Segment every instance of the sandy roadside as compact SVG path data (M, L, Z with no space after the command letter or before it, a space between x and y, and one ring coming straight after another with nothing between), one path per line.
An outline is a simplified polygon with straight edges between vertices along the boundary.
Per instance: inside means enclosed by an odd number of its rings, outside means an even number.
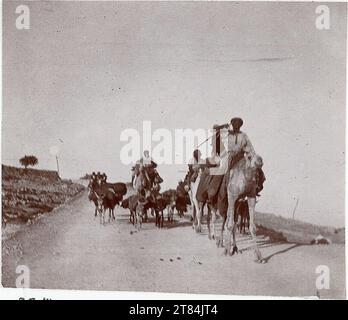
M233 257L223 257L223 249L217 249L214 242L208 240L205 226L202 234L193 233L188 218L160 230L156 229L153 222L145 224L139 233L128 222L128 212L121 208L116 208L116 221L101 226L98 219L94 218L93 205L88 202L86 191L80 196L18 232L15 236L3 241L2 285L6 287L14 287L16 275L15 271L17 264L24 264L30 268L30 287L35 288L144 291L231 294L290 296L312 296L317 294L315 283L318 276L315 271L318 265L327 265L330 269L330 290L320 290L321 296L327 298L345 298L345 288L344 245L310 246L291 244L265 244L260 248L268 263L262 265L254 263L249 237L239 235L238 242L240 249L245 249L244 253Z

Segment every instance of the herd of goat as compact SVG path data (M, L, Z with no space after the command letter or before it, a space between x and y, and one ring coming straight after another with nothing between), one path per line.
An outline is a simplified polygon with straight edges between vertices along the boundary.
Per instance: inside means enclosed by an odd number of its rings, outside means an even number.
M129 209L130 213L130 222L139 229L141 228L141 224L148 221L148 212L150 211L153 216L155 216L155 225L160 228L162 228L164 223L164 212L167 211L167 221L171 224L174 220L174 212L177 211L179 217L183 217L185 212L187 212L187 207L190 203L189 197L185 194L181 194L174 190L168 190L157 195L152 195L146 198L138 194L134 194L122 201L121 206L126 209Z
M146 197L137 193L128 191L133 188L123 183L114 183L90 181L88 186L89 192L88 198L95 204L95 216L100 215L100 224L105 224L105 217L107 209L109 214L109 221L115 220L114 210L117 205L130 211L129 221L140 231L142 223L148 221L148 212L155 217L155 223L156 227L161 228L164 226L165 214L166 213L168 223L173 223L175 210L181 219L188 210L188 208L191 204L189 195L182 182L180 182L176 190L172 189L167 190L161 193L151 194ZM249 228L249 212L247 200L240 200L236 205L235 212L239 219L239 231L245 233L247 228ZM128 193L135 193L125 198L123 197Z

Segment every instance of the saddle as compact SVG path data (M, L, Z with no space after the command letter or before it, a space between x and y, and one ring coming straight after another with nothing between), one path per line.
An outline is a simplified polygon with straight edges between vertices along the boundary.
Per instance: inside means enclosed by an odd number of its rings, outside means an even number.
M244 158L244 152L241 151L234 156L229 160L229 165L227 173L220 175L210 175L203 171L199 185L198 184L197 194L196 196L198 201L203 202L208 201L206 200L212 201L216 200L217 196L219 199L226 200L227 198L227 187L229 180L230 171L238 162ZM264 174L261 168L254 168L249 172L250 180L246 188L247 194L258 195L259 197L259 193L263 188L263 184L266 179Z
M145 174L148 180L149 184L149 186L147 187L151 188L154 184L156 182L159 184L163 182L164 181L160 175L159 174L157 170L151 166L145 166L144 168Z
M256 174L256 183L257 185L256 192L259 197L259 193L263 190L263 185L266 179L265 175L262 169L260 168L258 168Z
M201 172L201 177L198 185L196 197L198 201L203 202L209 200L211 201L217 194L220 189L224 175L211 175L206 171L208 170L203 170L202 174ZM213 167L208 165L207 167Z
M266 178L261 166L256 166L258 167L247 168L245 172L246 182L245 192L239 197L242 198L248 196L260 196L260 194L259 194L263 189L263 185L266 179ZM229 179L229 176L227 177L226 178L226 190Z

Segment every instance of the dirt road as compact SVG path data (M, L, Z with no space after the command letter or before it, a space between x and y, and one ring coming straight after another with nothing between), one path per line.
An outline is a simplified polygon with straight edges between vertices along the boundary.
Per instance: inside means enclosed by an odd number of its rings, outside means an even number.
M196 234L191 228L188 217L160 230L155 228L154 223L145 223L141 232L136 232L128 220L128 212L121 208L116 208L116 220L103 226L94 217L94 209L85 192L81 196L37 221L34 225L27 226L10 238L3 240L3 287L14 287L16 275L15 269L18 264L30 267L30 288L74 289L113 290L164 292L234 294L288 296L317 296L316 281L318 275L315 271L318 265L327 265L330 270L330 290L320 290L320 296L326 298L345 298L345 278L344 245L314 246L302 246L294 244L265 244L261 246L262 253L268 263L258 264L253 262L253 252L249 249L251 240L246 236L239 236L239 247L246 249L244 253L231 257L225 257L222 249L217 249L214 242L208 240L205 226L202 234Z

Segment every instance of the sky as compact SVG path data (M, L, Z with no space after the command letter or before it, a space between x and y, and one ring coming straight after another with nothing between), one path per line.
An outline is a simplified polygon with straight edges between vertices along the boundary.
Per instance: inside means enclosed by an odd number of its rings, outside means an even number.
M315 27L317 3L167 2L126 3L104 2L27 2L30 12L30 30L18 30L15 25L17 5L25 2L3 1L3 95L2 118L2 164L18 165L19 158L25 154L35 154L39 160L39 168L56 170L56 160L51 148L59 148L58 156L61 176L65 178L77 178L92 170L106 172L111 181L130 181L130 165L121 164L120 151L125 144L119 137L126 128L133 128L141 132L144 120L151 121L152 129L166 128L172 132L176 129L211 129L213 125L225 123L235 116L244 118L243 131L247 133L257 153L263 157L267 182L257 205L258 211L291 217L298 200L295 218L323 225L344 226L344 218L346 11L344 3L329 3L330 15L330 30L319 30ZM160 165L157 169L164 179L163 190L174 186L185 176L186 164L178 165Z

